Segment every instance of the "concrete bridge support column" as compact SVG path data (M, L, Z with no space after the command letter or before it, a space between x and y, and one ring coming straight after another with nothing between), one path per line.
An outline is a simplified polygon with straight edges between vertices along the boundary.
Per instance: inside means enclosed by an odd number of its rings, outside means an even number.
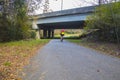
M47 38L47 29L43 29L43 38Z
M51 38L51 29L48 29L48 38Z
M53 38L54 36L54 29L43 29L43 38Z
M41 39L41 29L40 28L38 29L39 33L38 36L39 34L39 39Z
M54 29L51 30L52 36L53 39L54 37Z
M39 39L40 39L40 29L36 29L36 38Z

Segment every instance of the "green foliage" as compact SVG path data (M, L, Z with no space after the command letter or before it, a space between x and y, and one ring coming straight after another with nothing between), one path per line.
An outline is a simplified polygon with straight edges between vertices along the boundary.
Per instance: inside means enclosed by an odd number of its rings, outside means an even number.
M36 37L36 32L34 31L30 31L31 37L33 39L37 38Z
M19 40L31 38L29 37L31 36L29 32L30 28L29 26L30 26L28 22L27 9L27 7L24 0L15 0L14 3L13 7L14 6L15 7L10 10L14 12L11 12L12 14L9 13L5 15L5 12L1 13L0 16L1 17L0 20L0 35L1 33L0 37L0 41L10 41ZM4 11L6 10L5 8Z
M27 12L27 8L25 4L24 0L15 0L14 4L15 6L15 13L16 11L15 18L15 26L17 26L17 30L18 28L17 33L19 36L18 40L19 39L23 39L30 38L29 30L30 28L28 22L28 18L26 10Z
M10 20L7 19L2 17L1 15L0 22L0 41L7 41L9 38L9 34L10 24L11 26Z
M98 29L98 31L97 31L94 33L93 33L95 37L96 38L100 40L104 40L112 42L115 42L119 39L120 35L120 21L119 23L120 19L120 8L119 10L120 6L120 2L115 2L117 3L106 4L108 5L102 5L96 8L95 14L88 17L88 18L86 22L87 26L84 28L88 30L89 29Z

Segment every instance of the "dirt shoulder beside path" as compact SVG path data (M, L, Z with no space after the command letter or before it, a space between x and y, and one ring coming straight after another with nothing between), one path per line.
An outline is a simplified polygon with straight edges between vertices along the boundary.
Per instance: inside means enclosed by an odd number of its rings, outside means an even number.
M34 55L36 54L37 50L41 48L44 45L50 41L48 40L32 40L28 41L22 41L12 42L4 43L0 43L0 80L20 80L22 79L18 78L18 73L22 70L23 66L24 66L29 63L30 58Z
M113 43L99 42L88 41L84 40L74 39L68 39L68 41L75 43L79 45L93 49L99 51L103 53L103 54L110 55L120 58L120 49L118 49L118 44Z

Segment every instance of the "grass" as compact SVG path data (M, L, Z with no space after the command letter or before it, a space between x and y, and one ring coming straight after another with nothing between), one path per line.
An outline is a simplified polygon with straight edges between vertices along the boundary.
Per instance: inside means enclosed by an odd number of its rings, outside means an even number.
M79 34L66 34L65 32L64 39L78 39L79 38ZM54 39L60 39L60 35L58 35L60 34L56 35L55 34Z
M80 34L76 33L77 34L69 34L65 33L65 37L79 37ZM58 35L55 35L55 37L60 37L60 34L56 34Z
M51 40L45 39L41 40L36 40L20 41L10 42L4 43L0 43L0 80L20 80L22 79L18 78L18 73L21 72L23 66L24 66L29 63L30 58L36 54L38 49L39 49L44 45L50 41Z
M42 43L45 43L49 41L49 39L39 40L40 39L36 40L32 40L24 41L25 40L11 42L1 43L0 42L0 46L26 46L24 45L31 46L38 45Z
M113 43L101 42L96 42L83 40L77 39L66 39L69 41L73 43L75 43L79 45L93 49L99 51L104 54L111 55L117 57L119 57L120 59L120 49L119 49L117 44Z
M67 39L68 41L79 44L80 43L83 41L79 39Z
M11 62L8 62L8 61L3 64L6 66L11 66Z

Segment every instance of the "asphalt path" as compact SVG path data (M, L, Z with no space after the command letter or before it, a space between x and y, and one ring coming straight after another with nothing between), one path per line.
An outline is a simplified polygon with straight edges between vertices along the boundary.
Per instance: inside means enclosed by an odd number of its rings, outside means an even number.
M66 41L60 42L60 40L56 39L57 40L52 40L46 45L43 48L39 50L38 54L34 56L31 60L29 65L25 66L22 77L23 80L120 80L120 59L110 56L102 54L99 52L74 44Z

